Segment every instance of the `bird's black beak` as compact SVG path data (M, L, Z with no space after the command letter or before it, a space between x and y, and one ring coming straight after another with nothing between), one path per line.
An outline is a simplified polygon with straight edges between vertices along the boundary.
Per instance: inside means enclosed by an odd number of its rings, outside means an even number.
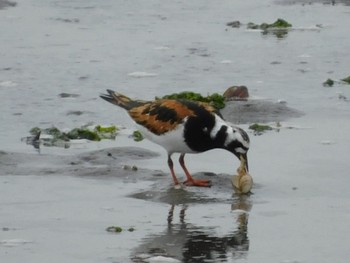
M248 160L247 153L243 153L245 154L241 154L240 158L242 163L242 160L245 164L246 171L249 172L248 164Z
M240 167L242 168L244 167L248 173L249 171L248 164L248 160L247 153L238 153L236 152L234 153L237 158L241 161Z

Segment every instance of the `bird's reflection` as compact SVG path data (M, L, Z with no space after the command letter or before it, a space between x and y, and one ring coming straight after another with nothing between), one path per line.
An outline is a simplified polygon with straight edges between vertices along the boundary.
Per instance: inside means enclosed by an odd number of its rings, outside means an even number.
M235 198L231 206L231 210L235 211L233 214L232 225L232 231L221 236L214 231L214 227L210 227L198 226L186 221L186 213L190 208L190 204L180 205L171 205L167 218L167 228L164 232L145 239L143 244L136 248L132 258L133 262L149 262L150 258L160 256L173 258L185 263L196 262L230 262L236 259L246 257L249 248L248 227L248 214L252 206L250 202L249 196L240 196ZM180 208L179 213L176 213L177 208ZM178 223L174 223L175 219Z

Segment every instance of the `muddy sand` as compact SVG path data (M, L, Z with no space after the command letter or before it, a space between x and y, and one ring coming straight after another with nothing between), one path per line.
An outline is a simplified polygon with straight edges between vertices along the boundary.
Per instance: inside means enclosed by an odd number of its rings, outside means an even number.
M348 1L288 1L286 5L278 1L261 1L235 2L229 1L153 2L137 1L27 1L0 1L0 22L2 26L0 50L0 262L29 262L281 262L348 262L350 238L350 198L349 185L350 127L350 87L339 80L350 75L348 26L350 21ZM98 96L109 88L139 99L152 99L157 96L189 90L205 94L220 92L233 85L246 85L251 96L247 102L235 102L223 110L224 117L248 131L250 137L249 166L254 182L251 195L239 196L233 193L231 179L239 164L237 159L226 151L215 150L201 154L186 156L187 166L194 176L212 180L212 188L190 188L174 189L163 149L147 141L136 142L129 136L134 128L125 112L102 101ZM70 129L87 124L114 124L123 128L114 141L104 140L100 142L78 141L65 148L27 145L24 139L32 127ZM246 23L273 23L278 18L286 19L293 27L281 33L247 29ZM256 122L270 125L273 129L258 136L248 126ZM335 80L334 87L325 87L321 84L329 78ZM237 20L241 22L240 28L228 27L226 23ZM176 171L180 179L185 177L177 163ZM105 229L120 229L119 234Z

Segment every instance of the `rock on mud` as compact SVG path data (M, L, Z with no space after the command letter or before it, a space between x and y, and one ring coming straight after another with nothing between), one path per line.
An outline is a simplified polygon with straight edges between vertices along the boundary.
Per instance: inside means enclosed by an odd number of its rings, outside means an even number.
M245 86L231 86L233 87L229 87L223 94L226 100L234 100L247 99L249 96L248 88Z

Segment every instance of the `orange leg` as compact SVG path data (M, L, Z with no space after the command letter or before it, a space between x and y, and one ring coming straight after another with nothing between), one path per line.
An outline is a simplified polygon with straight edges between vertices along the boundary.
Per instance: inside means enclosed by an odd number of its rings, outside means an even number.
M179 185L180 184L177 178L176 178L173 166L174 166L173 163L173 162L170 155L168 155L168 165L170 169L173 180L175 185Z
M186 175L187 179L184 183L185 185L190 186L208 187L212 186L211 185L209 180L201 179L194 179L190 174L187 169L185 165L184 158L185 154L181 154L179 158L179 162L184 171Z

